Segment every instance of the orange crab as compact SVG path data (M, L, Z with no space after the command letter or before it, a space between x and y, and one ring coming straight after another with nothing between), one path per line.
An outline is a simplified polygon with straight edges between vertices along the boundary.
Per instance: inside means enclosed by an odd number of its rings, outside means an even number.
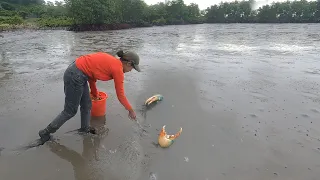
M163 96L161 94L157 94L149 98L145 101L145 105L148 106L151 104L156 103L154 102L162 101L163 100Z
M182 128L180 128L180 130L174 135L167 135L166 131L165 130L165 126L166 126L165 124L162 128L158 137L158 141L159 145L163 148L166 148L172 145L175 139L179 137L182 131Z

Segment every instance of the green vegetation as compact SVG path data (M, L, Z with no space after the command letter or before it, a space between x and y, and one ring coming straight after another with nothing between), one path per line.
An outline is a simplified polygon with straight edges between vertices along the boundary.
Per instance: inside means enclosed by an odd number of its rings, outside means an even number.
M211 6L204 10L200 10L197 4L193 4L186 5L183 0L174 0L167 3L160 3L152 5L148 5L142 0L73 0L57 1L54 3L41 0L0 0L0 30L15 28L33 28L37 27L44 28L70 27L74 30L81 30L106 29L117 29L140 26L157 26L179 24L218 23L320 23L320 0L316 1L308 1L304 0L298 1L289 1L281 3L274 3L260 7L256 7L254 0L228 2L221 2L220 4Z
M206 10L206 21L209 23L320 23L320 0L316 1L310 1L303 0L299 1L289 1L281 3L277 2L270 5L265 5L253 11L254 1L245 1L239 2L223 3L218 6L212 6Z
M0 30L6 30L20 28L38 28L67 27L73 25L73 20L67 15L68 11L64 3L56 1L56 3L54 4L50 2L46 3L42 0L0 0Z

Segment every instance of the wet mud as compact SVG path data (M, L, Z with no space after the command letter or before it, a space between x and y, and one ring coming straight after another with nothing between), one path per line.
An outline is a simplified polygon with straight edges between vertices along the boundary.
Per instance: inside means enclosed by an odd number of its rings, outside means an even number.
M28 179L41 180L46 179L107 180L155 180L160 179L191 180L236 179L240 180L301 179L319 180L320 164L320 93L319 56L320 50L318 24L255 24L201 25L173 26L129 29L104 32L38 31L20 31L4 33L0 43L0 178L13 180ZM120 48L135 50L141 57L141 73L131 72L125 75L125 91L137 114L137 122L131 121L116 97L113 82L97 82L98 89L108 93L106 117L92 118L91 123L102 131L96 135L77 134L74 130L80 127L80 112L53 135L53 140L41 146L28 147L38 139L38 131L49 123L62 110L64 100L62 75L66 67L78 56L88 52L103 51L115 54ZM170 147L165 149L157 146L157 137L164 124L168 133L175 133L182 126L183 132ZM164 99L150 108L143 107L145 100L156 94L162 94Z

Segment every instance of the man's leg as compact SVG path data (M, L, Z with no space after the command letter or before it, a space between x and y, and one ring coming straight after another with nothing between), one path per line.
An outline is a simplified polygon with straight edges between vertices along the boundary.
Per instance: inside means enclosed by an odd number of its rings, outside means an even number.
M83 92L80 103L81 123L81 127L80 131L88 132L90 125L91 110L92 104L90 96L89 87L87 82L86 82L83 89Z
M93 124L90 123L91 119L91 114L92 102L90 96L89 87L87 83L84 85L84 89L80 103L81 121L81 125L80 132L82 132L94 134L102 133L103 134L107 132L108 132L109 129L104 127L103 124L101 127L101 125L97 127L96 125L95 127L95 123ZM104 117L101 121L103 120L104 124L105 123L105 119Z
M40 136L43 143L49 140L50 138L50 133L54 133L68 120L72 118L72 117L76 115L80 102L83 92L84 83L86 83L86 80L78 74L77 74L75 70L71 68L68 68L64 75L64 82L65 100L64 109L48 126L44 129L39 131L39 136Z

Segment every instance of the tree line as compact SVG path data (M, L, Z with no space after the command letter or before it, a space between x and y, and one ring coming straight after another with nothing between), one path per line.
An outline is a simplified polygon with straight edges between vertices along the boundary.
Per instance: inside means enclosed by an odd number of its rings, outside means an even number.
M254 1L237 1L229 3L222 3L219 5L215 5L210 7L206 9L206 21L209 23L320 23L320 0L316 1L310 1L302 0L300 1L274 2L270 5L265 5L257 9L253 9Z
M166 3L162 2L152 5L148 5L142 0L69 0L50 2L46 2L43 0L0 0L0 27L4 25L27 23L35 22L42 26L52 27L67 26L97 26L106 25L125 24L133 26L142 26L184 24L215 23L320 23L320 0L316 1L309 1L303 0L297 1L277 2L259 7L255 7L255 0L248 0L228 2L222 2L219 4L213 5L205 9L200 10L198 4L192 3L188 5L182 0L173 0Z

